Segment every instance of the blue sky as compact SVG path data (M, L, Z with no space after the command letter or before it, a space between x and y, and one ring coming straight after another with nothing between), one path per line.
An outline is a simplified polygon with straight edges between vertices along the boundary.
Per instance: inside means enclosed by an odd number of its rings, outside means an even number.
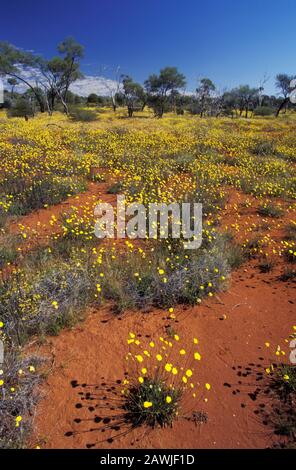
M266 92L274 92L274 76L280 72L296 74L295 52L296 40L296 0L290 0L235 0L82 0L14 0L9 2L6 0L1 9L1 40L6 40L17 46L40 53L49 58L56 53L56 44L70 34L85 46L85 57L82 63L82 70L87 75L99 75L103 64L114 66L120 65L123 73L130 74L135 80L143 82L148 75L167 65L177 66L186 76L188 83L187 90L195 90L197 78L208 76L221 88L248 83L255 86L265 74L270 77L266 87Z

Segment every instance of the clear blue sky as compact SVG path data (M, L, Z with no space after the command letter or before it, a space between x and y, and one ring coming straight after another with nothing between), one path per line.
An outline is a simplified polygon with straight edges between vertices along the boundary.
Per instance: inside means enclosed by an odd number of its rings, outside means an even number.
M140 83L150 74L167 65L177 66L187 77L189 90L195 89L197 77L208 76L222 88L247 83L256 86L265 73L271 77L265 89L269 92L274 92L274 75L280 72L296 74L296 0L288 0L120 0L5 0L1 7L1 40L6 40L20 47L40 53L49 58L55 54L56 44L67 36L72 35L85 46L85 57L82 64L83 72L89 75L98 75L102 64L120 65L123 72L129 74Z

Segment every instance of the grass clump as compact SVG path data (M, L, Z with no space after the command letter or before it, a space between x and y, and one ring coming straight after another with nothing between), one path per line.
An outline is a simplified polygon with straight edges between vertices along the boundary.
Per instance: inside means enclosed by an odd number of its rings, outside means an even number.
M287 268L285 268L284 272L279 276L279 280L286 282L287 281L292 281L296 279L296 270L291 269Z
M285 398L289 395L296 393L296 366L287 364L284 364L277 368L274 378L274 380L281 394L283 394Z
M279 218L280 217L283 215L283 209L280 207L271 203L267 203L259 206L258 210L258 214L265 217Z
M260 156L264 156L273 155L275 152L275 145L273 141L269 140L262 139L258 139L253 142L252 143L250 147L250 152L255 155Z
M73 177L45 176L43 177L32 181L26 180L21 181L16 185L11 186L7 188L8 193L5 197L9 199L9 205L7 209L7 214L12 215L24 215L29 213L34 210L39 209L49 204L52 205L57 204L72 195L86 190L86 182L80 178ZM3 189L0 186L0 197Z
M286 239L296 241L296 223L294 222L292 222L286 226L285 229L286 235Z
M117 311L152 306L164 308L177 304L195 304L200 302L203 297L207 296L211 297L215 291L225 288L230 269L225 239L216 233L216 237L209 246L206 244L198 250L184 250L179 240L176 245L180 244L179 249L170 240L166 240L161 243L151 244L148 250L133 250L116 257L105 254L103 259L104 273L100 283L102 297L114 301Z
M163 380L156 378L145 377L143 383L132 387L129 390L124 407L128 414L130 421L135 425L140 426L144 424L153 428L157 426L164 427L171 426L178 413L180 399L182 394L181 390L169 388Z
M2 269L5 265L13 263L17 259L19 251L18 250L20 246L21 240L21 236L2 232L4 233L0 238L0 269Z
M274 268L275 264L273 260L269 260L265 259L260 262L258 266L261 273L266 273L270 272Z
M15 273L8 279L2 279L0 283L0 295L2 300L0 306L0 318L4 325L4 332L10 339L18 344L23 344L31 334L57 334L62 328L72 325L80 316L83 309L90 300L94 299L95 283L93 276L93 270L90 262L73 257L66 261L59 258L47 258L45 254L39 260L27 265Z
M35 356L33 357L22 358L15 348L10 347L5 353L4 362L1 366L2 372L1 381L3 377L3 383L0 389L0 449L19 448L24 446L27 433L31 427L30 413L32 415L33 408L37 401L38 397L36 390L36 386L40 380L40 375L36 372L37 367L44 361L40 358Z
M123 185L122 182L117 182L111 186L107 191L108 194L117 194L121 193L123 189Z

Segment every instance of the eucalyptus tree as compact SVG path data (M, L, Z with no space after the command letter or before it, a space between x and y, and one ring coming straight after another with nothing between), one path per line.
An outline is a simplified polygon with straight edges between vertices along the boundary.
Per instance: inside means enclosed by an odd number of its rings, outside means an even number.
M168 108L170 100L170 95L175 92L185 87L186 83L185 76L178 71L176 67L168 67L161 69L159 75L154 74L149 76L144 85L148 96L148 103L153 109L156 116L160 118L162 117L164 113Z

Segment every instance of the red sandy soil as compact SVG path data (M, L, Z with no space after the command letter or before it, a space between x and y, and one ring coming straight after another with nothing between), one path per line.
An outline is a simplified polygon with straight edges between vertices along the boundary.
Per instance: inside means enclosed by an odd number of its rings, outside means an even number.
M127 352L126 339L129 332L154 336L161 334L168 323L167 312L159 310L148 312L128 312L118 316L113 315L110 306L88 310L85 321L70 330L64 331L57 337L50 337L42 346L31 345L30 351L50 357L51 368L41 389L43 397L37 408L30 445L45 448L84 448L90 445L99 448L113 448L262 448L271 446L275 438L259 412L269 407L268 396L264 394L266 377L265 369L275 358L276 345L282 344L292 331L292 326L295 322L295 284L278 280L278 276L285 263L278 257L278 265L269 273L261 274L257 268L258 260L252 260L233 273L228 291L217 295L195 307L180 306L175 309L176 323L172 325L181 338L191 338L195 335L199 340L199 350L202 356L198 373L199 384L210 383L212 388L208 395L208 402L196 401L195 411L205 411L208 416L208 423L200 425L180 417L171 428L150 430L138 429L115 439L113 443L107 443L105 439L113 435L109 430L104 435L94 420L96 416L104 417L106 412L88 408L97 401L82 400L87 392L92 394L96 386L101 387L102 382L108 385L124 378L126 363L124 358ZM247 197L232 191L229 198L228 211L222 218L222 227L229 227L237 221L248 230L252 221L259 222L255 210L258 201L250 197L253 207L236 210ZM267 220L271 225L270 233L276 244L282 239L282 229L277 227L278 221ZM249 233L242 228L238 231L237 238ZM290 212L285 218L288 223L292 216ZM77 381L78 387L71 386L71 381ZM271 346L267 348L264 342L269 342Z

